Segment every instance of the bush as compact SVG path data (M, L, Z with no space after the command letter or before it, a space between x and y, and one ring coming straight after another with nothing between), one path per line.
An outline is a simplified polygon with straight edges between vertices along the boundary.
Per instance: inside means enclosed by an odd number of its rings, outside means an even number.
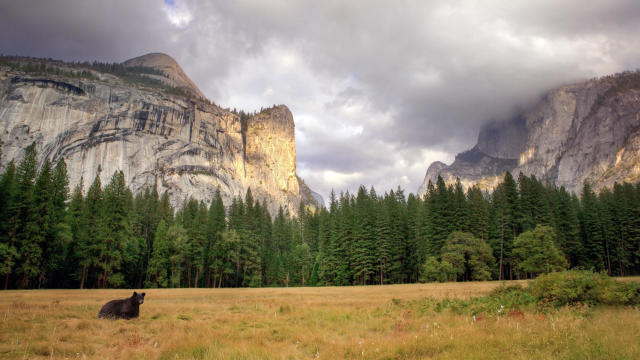
M452 280L455 280L455 273L452 266L449 262L445 261L439 262L436 257L429 257L423 265L421 274L419 278L420 282L431 282L435 281L444 282Z
M485 314L493 316L501 316L513 311L544 311L563 306L577 306L572 310L583 311L590 311L588 307L598 305L628 305L635 306L640 305L640 283L634 282L621 282L613 279L604 274L595 273L588 271L565 271L542 275L530 283L529 287L525 288L519 285L503 286L497 288L487 295L468 299L451 299L447 298L440 300L426 298L412 301L407 303L421 313L430 311L439 312L448 311L458 314L468 313L474 315ZM393 305L405 305L395 301Z
M513 245L513 253L516 263L516 269L523 272L535 275L555 271L559 271L567 269L569 264L560 250L556 248L555 243L557 236L553 228L546 226L538 226L533 230L524 232L518 236Z
M531 294L538 299L538 303L543 306L550 305L557 307L567 305L585 304L591 306L600 304L611 305L640 305L640 283L625 283L616 281L605 274L596 273L588 271L574 271L556 272L540 276L529 287Z

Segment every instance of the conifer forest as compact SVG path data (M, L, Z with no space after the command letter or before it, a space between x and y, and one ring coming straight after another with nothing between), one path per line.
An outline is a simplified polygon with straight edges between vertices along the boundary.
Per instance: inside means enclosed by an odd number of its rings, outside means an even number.
M569 193L563 188L520 174L515 177L508 173L493 191L483 191L475 185L465 192L459 181L448 187L442 178L430 186L422 199L399 188L382 193L361 186L356 193L332 193L327 208L314 209L303 204L291 213L282 209L272 218L265 202L255 201L250 189L226 208L218 190L210 203L189 200L174 210L167 195L150 188L133 195L121 172L114 173L107 184L102 184L99 177L92 179L86 195L81 184L70 190L64 158L55 164L45 161L38 171L36 150L32 144L19 164L9 163L0 177L0 284L4 289L47 288L115 288L329 286L389 284L442 281L494 280L531 278L543 273L570 268L588 269L617 276L640 275L640 186L627 183L617 184L611 189L593 189L585 182L580 194Z

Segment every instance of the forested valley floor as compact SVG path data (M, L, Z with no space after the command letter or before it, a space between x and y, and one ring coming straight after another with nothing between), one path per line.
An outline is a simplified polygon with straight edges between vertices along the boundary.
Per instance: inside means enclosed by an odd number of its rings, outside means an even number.
M515 179L509 172L493 191L485 192L474 186L465 192L460 183L448 187L440 177L423 198L405 194L400 188L379 194L372 188L360 187L356 194L332 193L328 207L315 210L301 204L294 214L282 209L273 217L269 214L265 203L254 200L249 188L244 198L237 197L229 207L224 207L219 191L214 193L210 204L189 199L177 211L171 207L167 195L150 188L134 195L125 182L123 172L115 172L105 186L96 176L84 194L81 183L70 192L64 158L54 165L47 161L37 170L37 152L33 145L26 149L26 156L19 164L9 163L0 178L0 283L5 289L51 288L128 288L326 286L411 283L433 281L497 280L534 278L540 274L566 269L586 269L618 276L640 275L640 186L626 183L595 192L587 183L579 195L521 174Z

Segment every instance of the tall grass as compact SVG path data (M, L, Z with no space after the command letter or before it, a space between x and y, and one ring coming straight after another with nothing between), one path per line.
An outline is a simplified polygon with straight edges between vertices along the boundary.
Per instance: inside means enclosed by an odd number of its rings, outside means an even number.
M476 282L335 288L209 289L145 290L147 294L139 319L128 321L99 320L96 316L99 309L107 300L128 297L131 290L53 290L9 291L0 293L0 359L46 358L129 359L411 359L437 358L449 359L540 358L579 359L640 359L640 312L630 307L566 307L544 313L528 308L498 315L499 304L487 304L489 310L475 313L471 308L454 308L453 303L468 304L502 286L503 282Z

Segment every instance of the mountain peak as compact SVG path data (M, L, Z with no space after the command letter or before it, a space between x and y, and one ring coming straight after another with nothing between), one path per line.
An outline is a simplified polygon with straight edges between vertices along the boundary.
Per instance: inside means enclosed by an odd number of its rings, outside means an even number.
M640 87L640 71L621 73L562 87L549 91L537 103L508 120L485 125L480 132L476 146L470 150L457 155L454 162L447 166L439 162L430 165L418 195L422 195L426 189L426 184L440 176L449 184L454 183L458 177L464 186L478 184L485 189L492 188L498 184L507 170L516 176L521 172L526 176L535 175L540 181L553 183L577 194L586 180L596 189L611 187L616 183L627 182L634 183L640 180Z
M150 53L127 60L122 64L126 66L142 66L151 67L163 71L166 75L166 77L150 75L152 77L156 77L171 86L178 87L183 89L191 93L195 96L204 99L206 98L196 85L186 74L177 61L165 53L156 52L154 53Z

